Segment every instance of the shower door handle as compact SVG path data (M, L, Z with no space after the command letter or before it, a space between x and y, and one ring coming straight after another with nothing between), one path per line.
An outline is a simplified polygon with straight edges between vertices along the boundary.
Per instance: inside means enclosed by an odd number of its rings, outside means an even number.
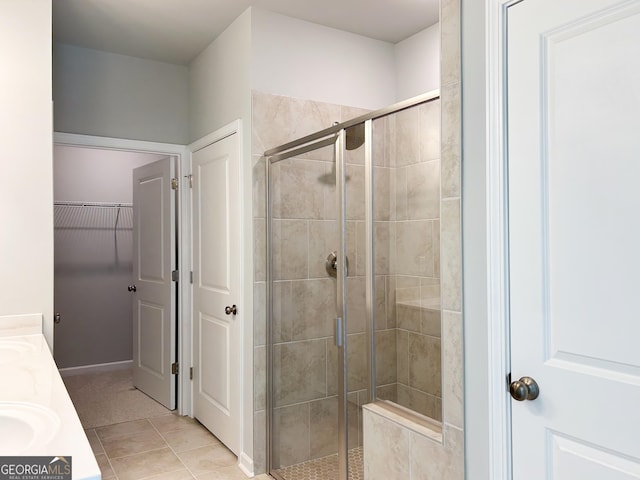
M334 342L337 347L342 347L343 345L343 321L342 317L338 317L336 318L335 329L335 333Z

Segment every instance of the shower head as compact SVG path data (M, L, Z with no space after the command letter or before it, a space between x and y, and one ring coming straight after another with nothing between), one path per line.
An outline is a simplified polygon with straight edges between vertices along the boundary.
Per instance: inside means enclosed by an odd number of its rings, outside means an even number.
M364 131L365 133L364 123L360 123L352 126L345 129L346 143L346 150L355 150L364 144L365 138ZM335 185L335 158L334 160L332 172L327 174L322 175L317 179L322 183ZM346 176L346 180L349 180L350 176Z
M365 139L365 132L364 123L360 123L349 127L345 130L346 136L346 150L354 150L360 147L364 143Z

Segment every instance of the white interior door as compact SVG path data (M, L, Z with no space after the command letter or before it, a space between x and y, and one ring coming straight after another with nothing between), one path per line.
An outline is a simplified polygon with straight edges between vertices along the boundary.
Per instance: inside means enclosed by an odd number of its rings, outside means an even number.
M538 399L512 403L513 479L619 480L640 478L640 326L638 304L640 265L640 55L640 1L600 0L525 0L508 8L508 127L511 360L512 381L528 375L537 381L541 392Z
M171 189L171 179L174 171L173 158L165 159L134 169L133 174L134 253L133 260L134 295L133 318L133 380L136 387L171 410L175 409L176 383L171 367L176 357L176 288L171 276L175 266L175 191Z
M194 275L193 306L194 416L235 453L239 453L241 428L240 368L241 364L241 335L242 307L239 303L240 287L240 196L238 134L234 134L193 153L192 158L193 190L193 255ZM234 305L238 312L232 312Z

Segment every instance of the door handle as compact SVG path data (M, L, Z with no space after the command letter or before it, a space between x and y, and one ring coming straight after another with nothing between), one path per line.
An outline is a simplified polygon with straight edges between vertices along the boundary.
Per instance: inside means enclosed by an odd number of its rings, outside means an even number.
M343 321L342 317L337 317L336 320L335 324L334 343L337 347L343 347Z
M516 381L514 381L510 384L509 389L511 395L516 401L535 400L539 396L540 390L538 384L533 378L525 376Z
M135 284L131 285L128 286L128 291L131 292L136 292L137 290L137 288Z
M237 313L237 307L234 303L234 305L225 307L225 314L228 315L236 315Z

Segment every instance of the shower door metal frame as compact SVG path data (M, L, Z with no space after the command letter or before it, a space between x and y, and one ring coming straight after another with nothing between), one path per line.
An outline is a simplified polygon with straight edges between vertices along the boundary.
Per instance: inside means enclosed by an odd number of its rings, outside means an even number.
M337 134L337 140L335 144L336 186L336 207L339 235L338 248L336 254L337 275L336 280L337 316L335 326L335 342L338 352L338 370L337 374L338 384L338 463L337 480L348 480L348 408L347 395L348 391L347 354L347 301L346 297L347 291L346 284L347 278L346 259L346 168L345 163L346 129L342 129Z
M369 402L375 401L376 395L375 338L375 314L374 301L375 297L374 244L373 238L374 222L373 153L372 149L373 131L373 120L387 116L440 98L439 89L355 118L274 148L265 151L267 219L266 224L267 273L266 278L267 322L266 334L267 374L266 416L267 422L266 467L269 474L273 475L272 455L274 402L272 346L273 342L272 326L273 312L272 284L273 278L272 222L271 164L327 146L334 144L336 172L336 203L339 226L339 239L337 253L337 307L335 329L335 342L338 349L338 465L337 480L348 480L348 395L347 329L346 282L347 278L346 263L346 174L345 153L347 128L364 123L365 137L365 229L367 233L365 243L365 287L366 332L370 340L367 345L367 354L369 385ZM276 474L277 480L291 480L281 478Z

